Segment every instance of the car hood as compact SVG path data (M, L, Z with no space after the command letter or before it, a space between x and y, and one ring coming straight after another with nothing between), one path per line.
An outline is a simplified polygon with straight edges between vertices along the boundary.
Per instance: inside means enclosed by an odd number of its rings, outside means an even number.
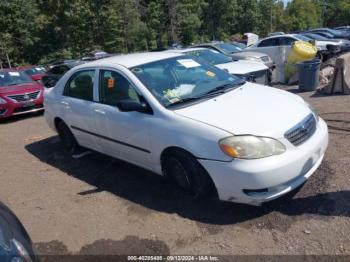
M285 132L303 120L311 111L302 99L296 95L274 88L255 84L247 82L242 86L217 97L182 108L174 111L179 115L219 128L236 135L248 134L278 138L283 137Z
M350 45L350 40L344 39L330 39L326 41L334 42L338 43L342 45Z
M240 61L236 61L222 64L215 65L221 69L225 69L226 70L231 74L236 74L241 75L254 72L268 69L268 67L263 64L263 63L250 61L238 60Z
M20 93L37 91L38 90L42 90L43 88L43 86L41 84L32 82L34 83L27 83L19 85L8 86L0 87L0 94L2 95L7 94L5 95Z
M316 45L320 45L324 46L329 45L340 45L339 41L323 40L316 40L315 43L316 41Z

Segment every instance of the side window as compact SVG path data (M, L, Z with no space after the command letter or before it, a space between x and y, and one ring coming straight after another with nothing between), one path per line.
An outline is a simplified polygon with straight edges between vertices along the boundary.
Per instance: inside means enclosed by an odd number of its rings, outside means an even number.
M292 38L288 37L281 37L280 40L280 45L284 46L288 46L292 45L292 42L293 44L296 40Z
M94 80L95 70L88 70L84 71L80 71L73 74L68 82L65 87L63 95L80 99L84 100L93 101L93 92Z
M140 101L138 94L130 83L125 77L118 73L113 71L107 70L100 70L99 91L100 102L109 105L116 106L120 100L131 100Z
M279 44L278 38L272 38L264 40L263 40L259 43L258 47L263 47L278 46Z

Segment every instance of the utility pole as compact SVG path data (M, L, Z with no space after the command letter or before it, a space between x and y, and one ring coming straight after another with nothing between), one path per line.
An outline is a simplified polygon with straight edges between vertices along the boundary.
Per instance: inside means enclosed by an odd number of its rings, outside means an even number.
M271 0L270 5L270 33L271 33L273 29L272 28L272 19L273 5L273 0Z

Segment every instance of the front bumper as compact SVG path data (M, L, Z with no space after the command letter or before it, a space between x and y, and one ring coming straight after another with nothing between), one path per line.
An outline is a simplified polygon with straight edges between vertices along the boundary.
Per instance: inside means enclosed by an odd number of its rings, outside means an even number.
M317 129L313 135L305 142L301 145L296 147L291 144L285 139L280 139L287 147L287 151L281 155L259 159L251 160L247 160L235 159L230 162L221 162L209 160L199 160L211 177L217 189L220 200L256 205L275 199L291 191L301 185L311 176L321 163L328 145L328 129L326 124L321 118L317 125Z
M6 104L1 104L0 107L0 119L3 118L7 118L11 116L19 115L36 112L44 110L43 105L43 97L42 95L37 99L25 102L9 102Z

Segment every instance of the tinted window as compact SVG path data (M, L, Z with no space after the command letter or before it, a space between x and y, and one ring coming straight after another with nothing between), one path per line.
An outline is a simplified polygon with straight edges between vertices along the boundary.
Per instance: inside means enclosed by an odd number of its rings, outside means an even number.
M219 44L215 44L215 46L222 50L226 53L230 53L229 54L237 52L242 51L242 48L239 47L231 44L229 43L217 43Z
M291 44L295 42L298 40L288 37L281 37L280 40L280 45L284 46L288 46L293 45Z
M225 55L214 50L208 49L204 49L206 50L201 50L191 51L187 53L201 58L215 65L220 64L222 64L232 62L232 58L229 57Z
M24 72L29 75L42 74L46 73L45 72L45 70L43 68L37 67L35 68L26 69Z
M303 35L307 37L308 37L308 38L321 41L325 41L329 40L327 38L320 35L308 33L308 34Z
M68 71L69 71L70 68L68 66L62 65L61 66L57 66L52 68L49 72L53 74L62 75Z
M116 106L120 100L132 100L139 101L139 97L135 90L130 83L125 77L118 73L113 71L107 70L100 70L100 90L99 88L100 96L100 102L106 104Z
M3 86L9 86L21 84L26 83L31 83L33 82L31 78L26 75L26 74L22 72L12 71L0 71L0 87Z
M263 40L259 43L258 47L263 47L278 46L279 44L279 38L272 38L264 40Z
M68 96L85 100L92 101L93 99L93 90L95 70L87 70L85 71L81 71L76 73L71 77L66 86L64 91L64 95Z

